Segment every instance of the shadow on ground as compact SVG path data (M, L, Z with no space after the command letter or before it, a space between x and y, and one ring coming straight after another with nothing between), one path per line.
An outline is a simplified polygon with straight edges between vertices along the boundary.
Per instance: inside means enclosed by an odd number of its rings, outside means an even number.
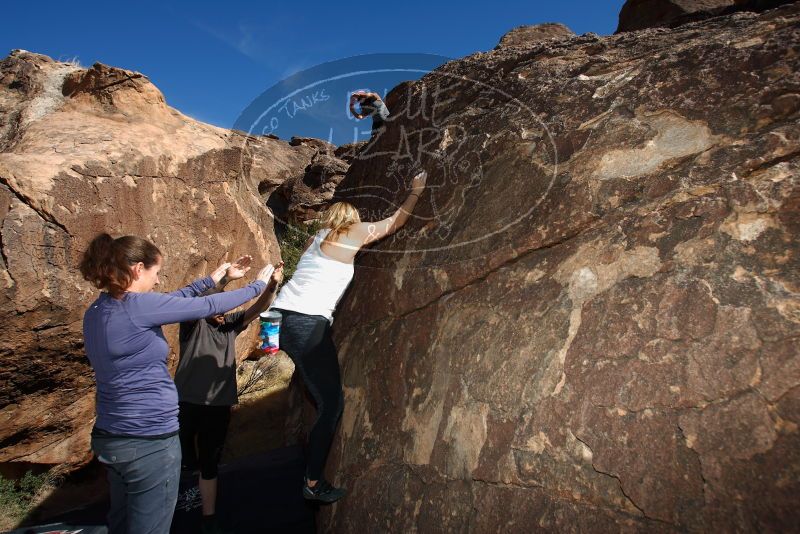
M293 367L285 373L279 386L249 398L243 397L242 402L234 411L219 476L218 513L223 525L237 533L284 532L315 533L315 508L302 498L302 485L305 462L302 448L296 445L280 446L303 439L287 430L287 421L297 420L295 390L287 388ZM109 507L105 468L94 460L86 466L70 474L63 484L36 506L13 532L14 534L56 532L70 533L80 530L80 534L97 534L106 532L105 517ZM196 473L183 472L178 501L171 531L175 533L196 534L200 529L201 509Z
M261 454L239 459L220 468L219 483L218 514L223 525L238 533L257 533L284 532L315 533L315 509L302 498L302 479L305 465L302 450L295 446L278 449ZM37 511L24 521L28 526L11 531L15 534L49 532L54 530L70 532L81 529L81 534L98 534L105 531L105 515L108 509L107 493L103 487L103 494L89 504L58 515L45 518ZM201 509L196 473L184 472L181 479L181 487L171 532L178 534L196 534L200 529ZM36 527L31 520L38 517ZM80 486L74 485L73 492ZM88 500L91 495L84 495Z

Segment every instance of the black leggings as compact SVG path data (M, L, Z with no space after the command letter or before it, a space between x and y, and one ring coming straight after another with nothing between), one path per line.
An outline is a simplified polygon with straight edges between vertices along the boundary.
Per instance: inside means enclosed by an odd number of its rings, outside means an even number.
M182 452L182 462L184 469L193 470L199 468L203 479L208 480L216 478L218 473L218 465L221 458L230 420L230 406L217 406L201 405L179 402L179 433Z
M282 315L279 343L280 349L286 352L294 363L317 406L317 418L310 432L306 475L309 480L320 480L326 458L342 413L344 402L337 353L331 335L331 325L325 317L317 315L309 315L276 308Z

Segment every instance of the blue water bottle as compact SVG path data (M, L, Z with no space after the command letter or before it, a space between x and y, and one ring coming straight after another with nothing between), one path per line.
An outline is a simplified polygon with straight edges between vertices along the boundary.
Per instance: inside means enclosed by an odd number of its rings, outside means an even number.
M269 310L260 314L260 322L259 337L261 341L259 348L268 354L276 354L279 350L279 345L280 325L282 317L281 313L273 310Z

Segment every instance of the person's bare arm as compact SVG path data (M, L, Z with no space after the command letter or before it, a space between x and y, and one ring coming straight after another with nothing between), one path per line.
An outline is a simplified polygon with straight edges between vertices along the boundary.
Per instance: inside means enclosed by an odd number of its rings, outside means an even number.
M359 223L353 226L352 235L362 246L365 246L382 239L392 234L406 224L419 198L424 190L427 177L427 174L423 171L415 176L412 182L412 188L411 192L403 203L393 215L385 219L375 222L369 222Z
M351 95L349 108L354 117L358 119L363 119L364 115L360 113L355 110L355 105L358 100L359 99L354 96L356 95Z
M275 268L272 274L266 290L260 296L244 313L242 319L242 329L249 325L261 313L269 308L276 296L278 287L283 278L283 269L284 263L281 261Z

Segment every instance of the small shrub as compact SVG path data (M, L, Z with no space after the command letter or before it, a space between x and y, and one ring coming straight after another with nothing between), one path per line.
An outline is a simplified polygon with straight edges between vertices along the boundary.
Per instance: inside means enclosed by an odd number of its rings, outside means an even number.
M21 479L17 480L6 479L0 475L0 508L3 512L7 524L3 524L2 528L11 528L28 514L33 507L38 496L45 491L59 484L59 478L49 471L36 475L28 470Z
M275 356L265 356L256 361L245 361L238 369L239 378L237 392L240 397L276 388L276 370L278 366Z

